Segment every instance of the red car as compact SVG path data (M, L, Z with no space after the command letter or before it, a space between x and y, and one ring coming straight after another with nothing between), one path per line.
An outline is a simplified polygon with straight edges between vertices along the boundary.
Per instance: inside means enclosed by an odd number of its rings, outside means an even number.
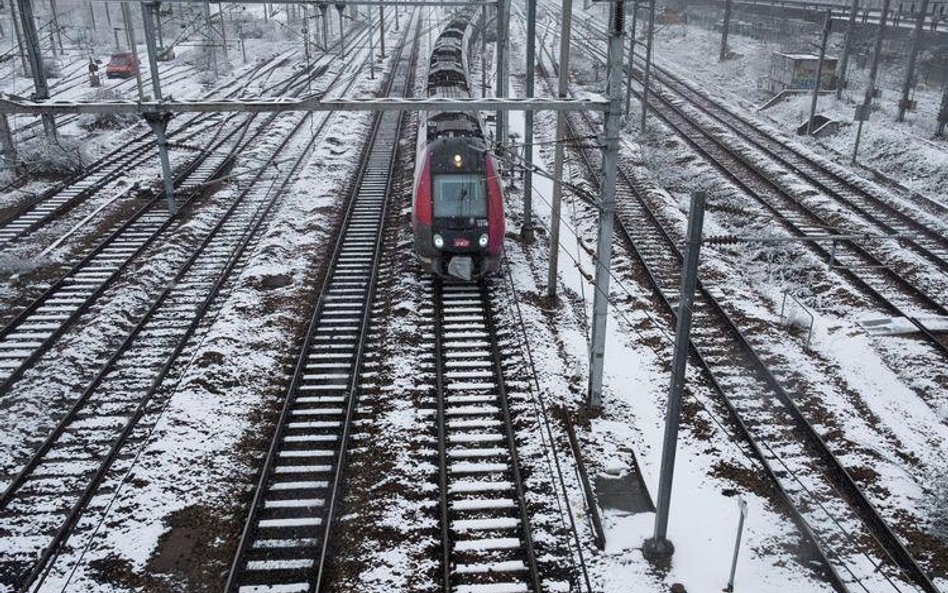
M106 74L108 78L127 78L138 74L139 70L139 63L135 55L131 52L119 52L111 55L111 59L106 67Z

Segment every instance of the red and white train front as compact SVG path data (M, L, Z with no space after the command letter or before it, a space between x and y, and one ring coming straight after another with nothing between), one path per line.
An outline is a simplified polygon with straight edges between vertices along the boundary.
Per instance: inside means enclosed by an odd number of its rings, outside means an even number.
M416 170L414 203L412 220L416 255L435 274L452 276L467 280L476 279L497 270L502 255L505 226L501 185L494 160L487 152L483 140L475 137L447 137L438 139L423 147L419 154Z
M420 112L412 220L416 256L435 274L470 280L480 278L498 269L502 258L505 227L502 187L496 162L488 152L479 115L475 112L453 111ZM438 37L431 52L427 81L427 97L432 98L459 99L471 97L468 81L467 55L471 45L473 28L469 25L473 11L469 10L456 15Z

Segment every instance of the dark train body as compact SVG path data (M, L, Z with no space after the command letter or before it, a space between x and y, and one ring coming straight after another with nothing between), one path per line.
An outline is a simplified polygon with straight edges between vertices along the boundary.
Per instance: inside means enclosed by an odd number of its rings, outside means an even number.
M415 175L412 219L415 253L428 270L442 276L453 276L467 280L476 279L497 270L502 256L505 227L502 187L497 164L489 152L477 112L443 111L421 112ZM469 26L470 14L454 17L436 41L428 64L427 95L432 98L470 98L467 59L473 28Z

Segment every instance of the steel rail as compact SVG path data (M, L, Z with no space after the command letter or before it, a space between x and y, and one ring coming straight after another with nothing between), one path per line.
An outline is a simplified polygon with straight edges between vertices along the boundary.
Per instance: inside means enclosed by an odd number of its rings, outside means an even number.
M811 221L806 223L813 228L834 228L830 224L790 192L784 189L743 155L732 149L690 117L656 88L651 94L702 137L713 143L726 157L734 159L742 168L753 176L753 180L744 179L708 148L700 145L695 135L682 128L682 124L674 122L660 105L655 105L655 111L683 140L737 186L753 198L781 222L796 236L805 237L809 233L801 227L804 221L794 221L791 216L762 196L751 184L755 181L761 183L776 196L789 202L791 207ZM849 241L850 255L867 263L863 267L880 270L885 277L896 284L907 298L912 299L939 315L948 316L948 308L879 259L867 249L856 243ZM908 319L916 317L865 278L849 267L836 265L835 269L891 313ZM923 338L943 356L948 358L948 344L931 331L922 332ZM808 246L832 263L838 257L818 243L812 243ZM601 51L590 47L591 51L601 58Z
M331 118L329 113L310 137L291 168L285 173L279 190L266 192L270 198L261 206L254 209L249 227L243 234L193 317L129 417L119 434L115 437L93 476L86 484L80 496L29 573L17 586L24 590L28 590L37 579L43 578L52 567L51 562L58 554L102 482L180 354L212 305L220 290L233 272L246 248L256 236L276 202L293 180L295 173L308 156ZM228 209L158 297L112 357L18 475L0 500L0 511L5 511L16 491L21 487L84 407L124 354L129 351L134 342L186 275L203 256L205 251L222 230L253 189L255 183L263 177L265 169L258 169L254 179ZM303 116L290 133L280 143L271 157L271 161L284 150L308 121L309 116Z
M699 299L696 303L696 312L704 305L706 314L714 314L747 358L754 375L761 379L785 408L809 447L813 449L835 482L836 491L845 493L853 510L870 531L885 553L904 573L923 589L931 593L938 593L927 576L852 478L848 472L766 365L757 354L750 343L721 305L699 280ZM703 355L693 337L690 348L713 381L716 391L732 413L742 434L751 445L756 455L761 461L783 500L791 510L796 522L819 555L831 581L839 591L849 591L830 559L830 556L778 478L763 449L753 436L742 414L715 375L712 364ZM625 215L620 209L617 225L627 245L645 269L651 283L670 314L674 315L674 308L666 291L675 289L670 277L664 283L656 274L654 264L643 251L644 247L636 242ZM644 213L645 219L657 232L665 244L666 251L671 252L680 267L682 259L681 253L642 195L641 190L620 166L619 178ZM600 179L597 167L585 150L579 150L588 173L594 179ZM570 134L575 137L583 137L570 122ZM588 115L581 114L588 126ZM635 224L640 226L643 220L637 219Z
M348 381L342 388L346 405L340 422L341 433L336 441L338 449L331 453L336 462L325 470L332 474L332 485L327 482L328 496L322 503L318 519L310 518L306 524L317 529L317 533L308 532L305 538L293 529L300 524L301 518L271 528L286 527L284 539L270 538L262 541L298 541L298 547L266 547L276 556L270 579L290 579L312 592L320 592L330 556L331 531L344 476L349 436L359 389L359 379L370 322L381 257L382 241L387 221L387 204L399 148L394 140L401 125L401 114L380 114L374 116L368 138L364 145L355 181L346 201L346 209L334 233L336 238L321 288L298 356L273 437L258 478L254 496L229 573L225 591L241 591L246 581L255 577L251 562L268 562L249 558L264 527L262 516L266 507L268 490L273 484L281 453L294 453L286 445L297 403L304 399L299 395L305 382L312 352L317 344L317 333L327 316L326 311L335 290L349 291L345 286L364 284L364 297L355 335L353 352L348 362L335 365L333 369L347 369ZM354 284L352 280L345 280L347 267L340 267L346 250L352 243L352 236L363 236L369 220L375 220L370 261L364 279ZM386 94L391 94L401 76L405 85L399 92L405 93L412 69L404 66L404 52L408 33L413 27L406 28L397 52L398 57L385 85ZM298 560L280 574L279 562L290 563L291 559L278 557L281 553L298 555L301 549L315 552L316 557L302 563L301 571ZM371 162L384 159L387 171L382 189L364 189L379 184L377 171L369 181ZM314 500L303 496L323 489L317 484L298 488L301 503ZM383 145L380 139L383 129L394 134L391 144ZM297 440L307 442L307 436L322 436L301 434ZM319 508L315 502L309 502L305 508ZM415 53L413 44L409 60L412 65ZM370 200L379 200L378 206L373 206Z
M654 68L666 85L696 108L728 129L775 161L792 171L825 194L833 197L887 233L905 233L893 225L902 225L919 234L919 239L909 237L907 241L919 254L943 270L948 270L948 237L898 208L885 199L862 187L812 156L806 154L798 147L784 143L764 130L756 123L732 111L666 68L652 64ZM853 198L845 196L843 192L849 192L868 203L859 205ZM928 246L918 241L922 238L934 245L943 255L939 255ZM941 209L938 214L948 216L948 207L938 205ZM828 181L818 179L818 174L827 177ZM832 188L830 184L836 184L843 189ZM884 215L894 220L883 220ZM794 163L791 159L798 159L800 163Z
M503 369L503 355L497 339L490 296L485 281L474 284L448 283L436 277L433 282L433 295L439 467L442 546L442 590L446 593L460 589L496 586L524 586L535 593L542 591L517 450ZM452 534L466 529L487 533L460 547ZM466 471L474 471L481 481L453 488L448 476L453 475L460 482ZM500 548L490 548L495 540L505 541L511 530L519 534L519 545L504 543ZM448 416L453 412L459 423L453 427L454 439L449 434ZM467 470L463 467L467 458L486 468ZM510 509L506 494L512 494L515 518L508 517ZM496 480L498 473L509 475L510 486ZM499 560L485 557L492 549L503 554ZM453 520L452 514L465 514L471 518ZM522 553L522 565L511 559ZM446 295L454 302L445 305ZM483 430L472 427L473 423L483 426ZM484 344L487 353L479 352Z
M753 198L788 228L795 236L804 237L809 233L801 227L805 222L811 228L834 228L830 224L790 192L784 189L757 166L700 125L686 114L682 108L672 102L657 88L651 94L696 132L697 136L682 128L682 124L674 121L659 105L655 105L655 111L683 140L733 183ZM847 242L851 253L845 255L868 262L861 267L880 270L886 279L895 283L905 295L933 311L938 315L948 316L948 308L879 259L867 249L854 242ZM907 318L917 318L871 283L849 266L833 266L836 270L856 285L890 313ZM797 221L761 195L760 191L751 186L755 181L761 183L777 197L786 200L799 214L808 218L811 222ZM948 344L930 330L921 334L942 356L948 357ZM698 137L707 139L727 157L735 160L740 166L736 170L722 161L720 156L712 154L711 149L699 144ZM832 263L840 257L818 243L812 243L808 246ZM742 168L753 176L753 180L742 178L737 171Z
M80 174L16 205L11 213L0 219L0 240L7 244L0 243L0 249L8 248L10 244L71 210L106 187L111 182L154 157L154 135L150 132L145 132L104 156ZM4 238L8 227L57 196L70 191L72 187L83 182L96 173L103 173L100 179L80 191L11 236ZM204 130L192 128L212 121L216 114L205 114L193 116L168 133L169 140L180 142L191 140ZM264 64L258 65L244 75L252 78L265 68L266 77L287 62L291 56L283 56ZM302 76L303 72L298 72L285 79L267 87L262 91L275 90ZM228 96L236 97L243 91L248 81L243 77L239 80L243 85L234 89ZM224 122L213 122L220 134L224 125L234 118L230 115ZM222 88L235 85L238 81L231 81ZM216 145L213 138L208 144ZM129 152L129 144L134 147Z
M31 349L29 354L0 383L0 393L6 393L15 380L43 355L60 336L114 283L124 270L144 252L146 248L172 224L180 220L180 215L169 217L162 215L162 221L140 245L130 254L76 307L72 308L68 316L59 321L57 327L40 342L40 346ZM96 246L92 251L73 266L46 290L0 330L0 341L6 338L30 320L30 316L47 303L52 302L66 289L70 287L71 279L95 262L96 257L117 244L127 233L153 212L164 212L164 206L160 201L159 196L155 196L129 219ZM254 128L254 117L230 131L220 144L221 146L237 135L237 139L228 153L210 173L209 180L219 177L222 171L226 169L243 147L263 133L278 114L269 114ZM327 68L321 68L304 76L292 75L273 87L300 93L313 76L321 76ZM200 165L214 153L216 147L211 147L203 157L190 162L188 168L176 177L176 185L181 186ZM340 69L328 85L327 90L341 79L344 69ZM188 206L200 192L191 192L182 206ZM358 43L361 36L352 36L351 43ZM243 141L252 130L249 141Z

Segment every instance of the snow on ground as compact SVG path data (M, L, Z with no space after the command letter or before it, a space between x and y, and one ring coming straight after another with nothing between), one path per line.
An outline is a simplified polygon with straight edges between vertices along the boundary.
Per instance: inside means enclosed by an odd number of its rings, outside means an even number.
M772 51L783 51L785 43L763 41L733 33L729 35L729 48L736 56L722 63L717 61L721 33L694 26L676 26L657 27L655 37L655 53L660 63L673 66L677 71L702 84L705 89L748 112L753 112L788 136L809 116L811 95L793 96L763 111L755 111L770 98L764 83L769 73ZM911 189L948 204L945 188L948 183L948 142L931 138L942 89L934 85L917 87L914 95L920 106L918 113L908 113L905 124L895 122L901 81L897 75L886 75L884 65L878 83L883 93L869 122L864 126L858 161ZM857 128L852 122L855 105L861 103L868 76L868 65L862 68L850 67L850 85L837 100L835 93L819 97L818 112L842 123L839 133L823 140L801 137L796 140L848 167ZM831 36L830 55L842 55L842 35L842 31ZM818 30L810 40L818 44ZM792 41L804 45L806 39ZM856 169L864 176L872 176Z
M143 435L144 445L131 464L121 463L110 484L118 490L97 499L95 509L108 504L107 514L86 516L83 527L98 527L94 537L80 536L76 552L61 559L48 586L57 590L69 579L69 591L112 591L140 585L156 591L165 586L182 587L189 591L219 590L233 553L261 455L267 446L276 407L281 403L289 366L297 350L327 253L326 246L366 131L369 114L335 114L330 128L289 191L282 196L246 268L240 273L214 321L194 350L187 369L164 410L154 410L142 425L155 427ZM364 71L354 93L370 93L381 80L369 81ZM191 468L191 472L172 471L168 468Z
M843 461L852 467L878 473L867 485L892 521L902 521L907 513L915 517L899 526L914 533L917 526L926 522L932 492L923 476L940 470L945 454L945 424L939 421L946 395L944 382L919 380L918 376L938 368L940 358L909 340L880 344L869 338L853 322L866 312L829 299L817 317L813 349L817 355L815 362L798 337L789 339L777 314L781 290L769 285L779 278L770 277L762 284L758 273L754 279L756 290L749 290L744 280L737 278L721 283L720 274L734 275L733 265L742 263L724 258L704 267L727 294L727 304L753 319L765 319L778 339L764 341L785 366L797 370L811 386L813 395L804 401L817 411L828 409L832 419L827 425L841 430L843 442L850 442L850 452ZM756 78L745 73L749 65L729 62L722 66L707 63L718 54L710 51L709 34L687 27L688 43L682 43L681 28L669 26L658 35L661 56L670 61L678 61L680 70L709 86L747 85ZM686 156L687 151L667 142L651 144L637 160L651 164L651 171L637 171L680 186L668 196L666 215L676 222L678 237L683 230L688 191L698 184L713 185L716 193L729 191L718 182L707 180L707 169ZM710 213L705 222L708 235L735 223L723 214ZM584 261L584 250L563 245L560 258L565 271L573 266L571 260ZM622 390L642 384L637 376L612 374L609 382ZM641 453L644 474L651 473L647 447L660 442L660 433L653 433ZM595 242L592 224L585 233L579 233L588 248ZM591 288L580 281L573 294L584 294L587 301ZM631 357L619 356L618 368L627 371ZM540 214L546 207L538 192L533 202ZM567 243L574 242L566 222L561 234ZM607 374L617 368L608 364L611 340L607 349ZM823 279L822 290L837 291ZM730 102L746 107L732 95L727 95ZM584 275L591 274L592 264L584 265ZM702 497L682 499L693 505ZM648 415L645 410L637 410L636 417ZM546 181L534 181L539 189ZM923 383L928 390L915 391ZM663 158L666 165L654 167ZM764 303L752 304L763 296ZM717 72L717 79L707 73Z
M265 234L191 358L188 369L165 409L151 411L141 452L121 463L116 494L98 498L94 506L108 511L84 519L85 528L104 518L91 540L78 541L57 566L49 587L69 577L69 591L218 589L231 557L256 467L268 442L272 418L327 253L325 248L368 116L338 115L324 143L277 208ZM669 536L678 550L668 572L655 570L637 549L650 534L654 515L605 513L606 551L594 552L583 498L561 427L551 431L567 469L565 498L576 522L595 591L649 593L680 582L691 592L718 591L726 584L737 518L736 493L750 505L736 585L759 593L827 591L831 589L806 567L797 529L773 500L764 477L714 397L705 377L691 369L678 457ZM746 264L726 252L707 251L708 271L725 280L730 306L770 327L760 341L816 388L811 405L826 410L849 444L844 460L876 471L873 491L888 511L919 519L924 509L924 479L936 471L948 451L948 400L943 383L919 370L936 360L910 340L868 338L852 321L865 304L833 300L834 296L852 297L852 288L823 278L826 302L818 312L810 350L799 333L788 337L777 311L783 280L758 271L734 271L731 266ZM607 339L605 408L600 418L579 418L577 428L590 473L640 471L653 499L656 495L670 355L669 321L656 313L654 297L639 283L636 267L618 245ZM579 409L586 390L592 262L586 249L594 244L596 215L568 195L561 224L559 305L545 303L547 230L540 229L537 245L526 247L512 237L507 244L510 270L548 414L557 406ZM704 83L729 92L729 101L746 109L756 90L756 73L766 70L766 52L761 43L732 34L732 48L742 56L722 64L715 63L717 34L691 26L658 32L660 54ZM944 151L919 138L920 128L890 124L888 115L876 114L864 140L864 159L921 192L944 196ZM409 587L416 567L410 550L383 554L386 569L363 572L355 581L372 590ZM112 323L128 315L117 301L94 331L65 345L79 368L87 352L104 349ZM673 187L685 177L706 178L708 168L689 163L674 180L655 170L658 183L672 185L664 209L682 231L685 186ZM379 390L385 397L415 389L413 370L419 353L410 351L390 363L391 383ZM389 436L426 420L405 403L382 402L381 419ZM379 519L382 527L409 534L430 526L420 515L424 502ZM392 457L408 479L426 471L411 443L399 443ZM533 200L536 218L549 228L551 182L535 175ZM419 313L395 302L390 334L410 338ZM799 118L802 100L792 100L765 112L771 124L785 129ZM16 414L10 414L2 467L18 454ZM520 196L512 191L508 199L510 235L519 230ZM52 396L17 413L31 422L43 419ZM551 141L553 117L537 116L538 141ZM144 285L167 261L157 258L132 279ZM276 50L265 39L247 41L251 59ZM534 158L552 170L552 148L537 145ZM727 229L735 221L711 211L708 226ZM825 143L845 153L851 128ZM822 104L847 114L852 105L824 97ZM198 93L204 87L184 80L174 93ZM405 290L419 290L414 278L401 278L395 284ZM522 135L522 115L514 114L510 125ZM626 153L644 161L630 138ZM278 289L268 282L277 277L289 282ZM58 378L69 382L72 370Z
M766 495L748 491L731 479L736 475L754 475L761 470L745 454L732 431L725 426L721 410L714 410L706 385L695 385L691 405L698 416L685 426L679 450L669 536L678 548L671 568L666 574L656 570L641 556L641 543L651 535L655 515L651 513L628 515L612 512L605 514L606 548L602 555L587 549L595 591L653 591L680 581L690 591L715 591L726 585L737 519L735 493L739 491L750 507L737 583L753 583L755 591L787 590L787 582L797 583L800 591L830 590L800 564L794 550L800 537L795 528ZM604 415L578 427L592 475L608 468L631 472L636 459L653 499L656 495L668 378L665 370L671 355L666 327L647 312L653 306L648 295L625 273L621 287L613 283L607 345ZM536 301L545 291L546 250L553 182L534 175L534 212L545 228L540 229L539 244L525 251L518 242L508 240L508 254L523 308L543 390L555 404L581 408L586 389L588 321L591 315L592 289L588 281L594 268L587 252L577 244L577 234L588 247L594 243L595 217L570 198L564 202L560 254L560 293L566 301L552 310ZM538 142L549 142L554 120L548 113L537 116ZM552 171L552 149L547 145L535 148L535 160ZM518 196L512 193L507 203L514 220L522 213ZM510 125L522 136L522 116L514 113ZM572 492L576 509L584 508L581 497ZM514 233L520 225L511 223Z

